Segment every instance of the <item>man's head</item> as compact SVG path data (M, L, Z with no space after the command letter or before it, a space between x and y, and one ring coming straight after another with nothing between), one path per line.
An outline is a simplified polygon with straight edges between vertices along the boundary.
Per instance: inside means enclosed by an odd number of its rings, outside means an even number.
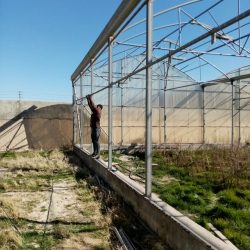
M99 104L98 103L97 108L98 108L102 110L103 109L103 105Z

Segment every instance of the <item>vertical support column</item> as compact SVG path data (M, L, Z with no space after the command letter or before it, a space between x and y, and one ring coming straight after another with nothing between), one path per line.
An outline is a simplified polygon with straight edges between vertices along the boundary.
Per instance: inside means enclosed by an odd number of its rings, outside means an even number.
M166 149L167 137L167 117L166 106L166 102L167 96L166 98L167 92L167 88L168 80L169 70L171 62L171 57L169 57L167 63L165 60L164 65L164 141L165 147ZM171 42L170 44L170 49L171 47Z
M240 21L238 21L238 37L241 37L241 34ZM238 42L239 44L239 53L238 51L239 55L240 55L242 51L241 48L241 40L240 38ZM240 0L238 0L238 7L237 5L238 9L238 15L240 15Z
M94 73L93 75L94 71L94 64L93 66L94 62L94 59L91 59L91 95L93 92L94 78Z
M238 142L239 146L241 142L241 87L240 80L238 80Z
M146 68L146 149L145 154L146 164L146 183L145 192L146 196L150 198L151 197L152 187L152 66L150 66ZM153 2L152 0L148 0L147 5L147 24L146 29L147 35L147 39L146 44L147 42L146 55L146 61L147 65L152 62L152 38L153 32L152 34L153 18Z
M81 100L80 113L80 132L81 130L80 137L80 146L82 149L83 145L83 121L84 123L83 118L83 103L82 105L83 99L83 90L82 86L83 88L82 83L82 75L80 75L80 96Z
M121 92L121 117L120 115L121 123L121 132L120 130L121 136L121 140L120 144L122 147L123 143L123 87L122 85L120 86ZM121 79L123 76L123 59L121 59Z
M202 144L205 144L205 124L206 126L205 121L205 87L204 85L200 87L202 87Z
M80 128L80 117L79 112L78 105L76 97L76 93L75 84L73 90L74 91L75 105L75 116L76 120L75 127L76 129L76 122L78 126L79 138L83 137L82 136L82 132ZM74 142L77 142L77 138L76 141Z
M231 100L232 98L231 109L231 146L235 145L234 144L234 85L233 81L231 81L232 91L232 96Z
M164 78L164 84L163 82L164 86L164 149L166 146L167 139L166 134L166 93L167 79L166 70L167 72L166 67L166 62L165 60L163 64L164 68L164 75L163 80Z
M123 91L123 87L121 87L121 146L122 146L124 142L123 139L123 133L124 135L123 130L124 123L123 112L123 95L124 97Z
M112 49L113 45L112 38L111 36L109 39L109 53L108 57L109 59L108 70L109 76L109 80L108 85L109 83L108 94L108 169L111 170L112 168L112 89L113 75L112 56Z
M77 144L76 143L76 105L75 90L74 91L75 86L73 82L72 83L72 96L73 112L73 145Z

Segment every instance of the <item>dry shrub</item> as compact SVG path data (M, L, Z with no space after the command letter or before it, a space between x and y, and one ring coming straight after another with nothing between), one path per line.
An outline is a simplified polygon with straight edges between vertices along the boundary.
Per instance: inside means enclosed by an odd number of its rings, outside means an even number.
M165 161L169 164L173 164L178 167L182 167L189 171L187 172L192 176L206 173L212 173L224 184L229 187L236 186L243 187L247 185L247 180L250 175L250 148L237 147L227 148L211 146L204 149L188 149L182 150L178 149L164 152L164 157Z

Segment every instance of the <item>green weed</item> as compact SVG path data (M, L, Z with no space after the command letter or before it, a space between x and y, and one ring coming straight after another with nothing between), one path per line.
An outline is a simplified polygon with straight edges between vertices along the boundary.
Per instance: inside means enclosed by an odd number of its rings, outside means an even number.
M8 152L0 153L0 160L4 158L11 159L16 159L16 153L12 151L6 151Z
M220 230L235 244L241 249L248 249L249 245L250 225L250 168L249 164L250 160L250 149L240 148L233 149L219 148L207 148L209 149L190 150L179 150L153 151L153 157L152 162L154 163L152 168L153 176L153 192L158 193L163 200L189 216L204 227L208 228L206 223L211 223ZM130 168L138 166L138 161L143 168L144 164L141 156L140 160L135 159L132 163L130 161ZM128 165L127 161L126 163L118 163L124 165Z

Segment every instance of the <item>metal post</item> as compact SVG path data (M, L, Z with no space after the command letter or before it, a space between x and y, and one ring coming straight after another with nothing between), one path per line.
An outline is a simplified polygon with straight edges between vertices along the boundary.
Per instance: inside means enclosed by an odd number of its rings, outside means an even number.
M75 103L76 111L75 109L76 113L76 121L78 126L79 138L82 138L82 132L80 128L80 119L78 105L75 101ZM77 100L76 96L76 92L75 85L73 89L74 91L75 100Z
M202 144L205 144L205 86L202 86Z
M112 88L113 76L112 57L112 49L113 45L112 38L111 36L109 39L109 63L108 67L109 79L108 85L109 83L108 94L108 169L111 170L112 168Z
M152 187L152 66L150 66L146 68L146 149L145 153L146 153L145 157L146 161L146 187L145 192L146 196L150 198L151 197ZM146 61L147 65L152 62L152 40L153 12L153 2L152 0L148 0L147 5L147 40Z
M83 106L81 103L80 114L80 132L81 130L80 137L80 145L81 149L83 146ZM83 96L82 80L82 74L80 77L80 95L81 101Z
M122 146L124 141L123 140L123 133L124 135L123 128L124 124L123 113L123 95L124 97L123 91L123 87L121 87L121 144Z
M239 78L238 83L238 143L240 146L241 140L241 98L240 100L241 96L241 84L240 84L241 82ZM240 75L240 68L239 70L239 77Z
M241 37L241 34L240 21L238 21L238 37ZM241 39L239 39L239 56L241 53ZM240 13L240 0L238 0L238 16Z
M120 86L121 90L121 118L120 116L121 122L121 132L120 130L121 136L121 140L120 144L122 147L123 143L123 87L122 85ZM121 61L121 77L123 77L123 58Z
M164 78L163 76L164 82L164 148L166 148L166 140L167 142L166 133L166 89L167 83L166 68L166 60L163 65L164 65Z
M167 120L166 103L167 88L168 80L169 70L171 62L171 56L170 58L169 56L168 61L166 66L166 60L164 63L164 78L163 76L164 82L164 141L165 147L166 149L167 137ZM171 47L171 42L170 44L170 49Z
M93 76L94 71L94 67L93 63L94 65L94 61L95 60L91 59L91 70L90 68L91 72L91 93L93 93L94 78L94 74Z
M234 142L234 86L233 81L231 81L232 91L232 96L231 111L231 146L233 146Z
M76 100L75 96L74 92L75 93L74 89L75 87L72 81L72 96L73 112L73 145L76 144L76 105L75 100Z
M159 118L158 122L159 120L158 124L159 134L159 138L158 140L161 145L162 141L162 133L161 128L162 130L161 114L160 98L161 92L161 84L162 76L159 75L158 78L158 82L159 80L158 85L158 120Z

